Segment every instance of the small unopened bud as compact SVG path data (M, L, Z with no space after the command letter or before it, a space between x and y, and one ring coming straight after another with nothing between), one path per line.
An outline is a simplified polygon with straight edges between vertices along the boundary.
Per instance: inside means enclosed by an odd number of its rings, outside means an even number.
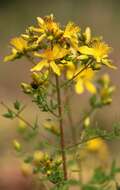
M31 86L29 84L25 83L21 83L21 86L24 92L25 93L29 93L27 94L31 93Z
M26 123L19 119L18 121L19 123L18 124L18 128L20 132L24 132L27 126L26 127Z
M88 59L88 56L86 55L81 55L77 57L77 60L84 60Z
M24 176L26 176L26 177L31 175L32 173L32 166L31 165L27 163L23 163L21 166L21 171Z
M52 122L47 122L43 124L45 125L43 125L45 129L46 129L52 133L58 135L60 134L60 131L56 123L55 123L51 121Z
M41 151L36 151L35 153L34 151L33 160L36 165L39 165L42 160L43 162L44 158L44 153Z
M51 175L51 171L49 169L47 172L47 176Z
M91 30L88 26L85 30L85 31L86 44L88 44L90 42L91 38Z
M84 127L89 127L90 125L90 117L86 117L84 121Z
M13 144L14 148L16 151L20 151L21 149L21 145L17 140L13 140Z

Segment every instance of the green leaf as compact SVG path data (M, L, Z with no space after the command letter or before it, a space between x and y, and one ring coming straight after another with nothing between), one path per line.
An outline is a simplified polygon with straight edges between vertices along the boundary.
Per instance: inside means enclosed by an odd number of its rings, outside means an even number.
M72 179L68 180L67 182L69 186L80 186L81 184L82 183L78 180Z
M16 110L20 110L21 104L17 99L14 104L14 107Z
M38 135L38 131L36 130L27 130L25 134L24 132L24 140L29 141L34 140L32 139L36 139L34 138Z
M83 190L101 190L93 186L88 184L89 185L85 185L83 188Z
M94 172L94 173L93 177L92 182L98 184L104 183L107 179L108 181L108 177L105 173L101 168L96 168Z
M27 156L24 160L25 163L31 163L33 159L33 157L31 156Z
M3 117L7 118L12 119L16 116L15 115L11 110L7 110L9 111L4 114L3 113Z
M116 173L119 173L120 172L120 168L116 166L116 161L114 159L111 166L110 176L113 178L115 177Z

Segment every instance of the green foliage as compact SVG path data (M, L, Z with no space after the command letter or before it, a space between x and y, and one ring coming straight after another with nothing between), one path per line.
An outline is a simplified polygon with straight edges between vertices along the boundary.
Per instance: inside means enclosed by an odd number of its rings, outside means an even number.
M15 118L15 115L9 108L7 112L3 114L3 116L9 119L11 119Z
M114 123L112 127L112 130L110 131L103 129L99 128L98 126L93 128L94 127L91 127L85 128L83 141L88 139L88 140L92 138L93 139L99 137L104 138L102 139L108 140L119 139L120 137L120 123Z
M106 171L101 168L100 167L95 169L93 175L91 179L88 183L83 186L83 190L110 190L108 189L112 190L112 185L110 185L110 182L113 181L115 185L116 183L116 178L115 180L116 174L120 172L120 168L116 166L116 162L114 160L111 165L111 166L110 170L106 172Z
M21 106L21 104L17 99L14 104L14 108L17 110L20 110Z

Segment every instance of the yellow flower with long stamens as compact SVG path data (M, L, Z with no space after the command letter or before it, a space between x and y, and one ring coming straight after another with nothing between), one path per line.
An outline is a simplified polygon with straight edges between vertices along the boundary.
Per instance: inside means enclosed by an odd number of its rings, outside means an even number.
M27 43L22 37L15 37L17 38L13 38L10 42L11 47L12 45L12 54L5 57L4 60L5 62L10 61L11 61L17 58L24 53L24 50L25 52L28 48Z
M59 24L56 22L54 20L53 14L49 15L51 16L47 16L43 18L39 17L37 17L38 24L39 26L38 28L32 27L31 28L34 32L43 33L41 34L47 33L47 35L51 35L49 33L56 35L54 36L58 36L62 33L62 29L61 31Z
M93 83L92 81L95 75L95 72L90 68L84 70L79 74L78 75L75 79L76 83L75 85L75 89L76 93L80 94L84 92L84 88L85 88L91 93L96 93L96 88ZM81 68L80 68L78 69L77 69L75 74L73 75L77 75L77 72L78 74L81 70Z
M44 52L39 54L39 53L34 54L38 57L42 58L42 59L36 66L31 69L31 71L41 71L44 67L48 67L46 68L50 67L53 71L55 73L59 76L61 74L59 65L58 64L57 65L55 61L62 58L68 54L69 52L70 51L61 47L57 44L55 44L52 49L50 48L49 48L45 50L44 51Z
M80 28L73 23L74 22L69 22L66 26L63 36L64 38L68 38L71 42L71 44L75 47L79 46L78 45L78 33L80 32Z
M117 68L115 66L111 64L110 60L108 58L109 52L110 54L111 49L106 43L99 41L95 41L97 42L93 43L91 47L86 46L82 46L78 48L78 51L82 54L91 56L95 59L97 63L102 63L107 66L111 68L115 68L113 69Z

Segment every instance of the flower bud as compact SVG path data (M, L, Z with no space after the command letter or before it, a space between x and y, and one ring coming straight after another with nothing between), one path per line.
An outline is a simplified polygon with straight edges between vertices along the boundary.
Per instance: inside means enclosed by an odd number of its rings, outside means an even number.
M33 162L37 165L39 165L41 161L45 160L44 159L44 153L41 151L35 151L33 157Z
M84 121L84 127L89 127L90 125L90 117L86 117Z
M24 176L26 176L26 177L31 175L32 173L32 166L31 165L27 163L23 163L21 166L21 171Z
M21 86L23 90L23 92L28 94L31 93L31 86L29 84L25 83L21 83Z
M86 44L88 44L90 42L91 38L91 30L88 26L85 30L85 31Z
M21 145L17 140L13 140L13 145L15 150L19 152L21 149Z

